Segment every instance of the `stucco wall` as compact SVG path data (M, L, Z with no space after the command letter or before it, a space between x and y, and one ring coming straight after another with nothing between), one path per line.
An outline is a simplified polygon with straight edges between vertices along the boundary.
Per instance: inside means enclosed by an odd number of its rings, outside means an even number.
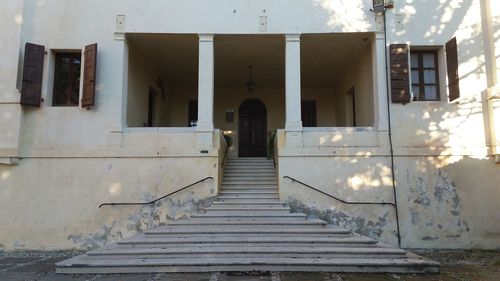
M350 89L354 87L355 103L355 114L357 126L374 126L374 97L372 71L373 71L372 60L370 51L360 55L357 62L353 62L351 68L346 71L340 83L336 86L335 90L337 93L335 103L336 116L339 121L336 126L346 126L348 120L353 118L346 113L347 106L346 99L351 97L346 95Z
M493 160L487 138L488 134L485 122L483 102L481 94L487 87L484 62L479 1L441 2L437 4L433 1L402 1L396 1L396 8L387 13L388 43L409 43L411 47L433 46L440 51L441 82L446 82L443 44L456 35L458 42L459 72L461 96L458 101L451 103L447 101L447 89L443 86L442 99L436 102L411 102L404 105L390 103L394 152L395 183L403 247L456 248L487 248L494 249L500 247L500 228L494 222L498 220L499 184L500 166ZM303 147L286 147L286 134L281 134L279 157L280 194L283 199L290 201L295 208L340 224L359 232L392 244L397 244L394 212L388 207L373 206L369 210L348 206L310 190L282 177L288 175L348 201L393 202L390 155L387 131L372 132L368 128L359 130L308 131L303 133ZM309 167L306 172L300 167Z
M18 166L0 166L0 174L2 178L2 192L0 202L3 211L0 216L0 223L3 229L10 229L2 232L0 250L25 249L59 249L76 248L80 249L93 248L140 232L171 220L186 216L198 210L206 200L217 195L217 157L197 158L193 157L179 158L166 158L38 158L21 160ZM148 202L208 176L214 178L152 205L140 206L106 206L98 208L99 204L106 202Z
M132 127L145 127L148 121L149 89L151 86L155 93L153 100L153 114L152 119L153 127L168 127L170 123L171 109L171 95L170 90L167 86L167 81L157 69L158 65L154 62L146 60L144 55L132 48L129 49L128 86L127 113L127 126Z
M285 119L285 102L284 89L262 88L256 89L251 95L245 88L215 88L214 119L214 124L216 128L220 129L233 138L233 145L230 150L232 156L238 155L238 142L239 106L246 100L252 98L258 99L264 103L267 109L267 131L271 132L284 127ZM328 127L335 126L335 121L334 98L336 94L333 89L323 88L306 88L302 90L302 100L315 100L317 105L317 123L319 127ZM171 127L183 127L187 125L188 111L188 100L197 100L197 89L193 88L175 88L172 92L172 98ZM225 121L225 114L226 110L234 110L234 120L231 124Z
M0 130L0 163L15 163L9 157L20 157L19 165L0 165L0 224L11 231L0 234L0 249L50 249L95 247L195 210L196 202L215 195L219 172L217 163L220 154L218 132L214 138L215 147L202 155L197 146L195 130L183 128L160 128L128 129L125 120L128 86L135 93L133 82L128 83L127 44L120 36L121 32L152 33L280 34L290 33L381 32L381 25L370 11L371 0L321 0L303 1L277 0L246 1L223 0L202 2L194 0L172 1L151 0L147 5L137 1L62 0L7 0L0 3L0 29L2 58L0 62ZM437 1L398 0L387 14L388 42L440 48L455 35L458 41L461 99L450 104L444 91L440 102L414 102L404 105L390 104L394 144L396 189L399 204L402 247L469 247L500 248L500 231L497 227L500 166L492 160L487 142L481 94L486 87L479 0ZM388 133L377 126L387 121L386 112L376 110L384 107L385 92L373 99L360 100L360 124L374 128L305 130L300 147L285 147L282 133L279 148L280 195L283 200L289 200L294 208L392 244L396 242L394 211L388 208L342 206L281 177L288 175L351 200L393 200ZM50 105L53 50L82 50L84 45L98 42L96 106L90 110L73 107L54 107ZM26 42L44 44L48 50L45 60L41 108L21 108L18 103L21 68L17 65ZM151 208L118 207L98 209L97 204L106 201L133 201L155 197L209 175L214 179ZM248 95L244 90L218 89L215 95L214 124L224 130L233 131L237 121L230 125L224 122L224 111L230 107L235 109ZM263 89L254 93L272 109L273 118L268 118L268 128L282 128L284 123L284 99L282 90ZM186 127L187 99L197 99L197 89L171 89L171 104L183 105L171 111L170 125ZM319 123L325 125L340 122L335 110L329 104L330 90L303 90L303 99L316 94L320 100ZM368 93L373 82L368 52L352 76L358 81L357 93ZM354 83L349 83L333 93L343 95ZM124 26L116 26L116 15L125 15ZM496 54L499 48L498 28L494 32ZM498 9L493 9L493 23L498 24ZM265 28L258 24L261 16L267 16ZM440 70L445 70L442 50Z

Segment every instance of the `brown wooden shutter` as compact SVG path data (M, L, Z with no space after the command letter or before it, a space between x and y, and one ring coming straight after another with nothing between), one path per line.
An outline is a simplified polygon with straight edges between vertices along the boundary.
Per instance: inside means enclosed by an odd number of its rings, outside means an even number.
M409 67L408 56L409 50L408 45L404 44L391 44L390 47L390 67L391 89L391 97L393 103L400 103L404 104L410 102L411 97L410 96L409 71Z
M97 58L97 43L93 44L85 47L84 58L84 69L83 86L82 103L82 107L89 108L95 105L95 91Z
M20 104L30 106L35 106L39 107L41 103L41 90L43 75L43 69L45 50L44 46L30 43L26 43L25 48L23 67L23 72Z
M446 43L446 53L447 67L448 79L449 97L449 101L452 102L460 97L459 81L458 68L458 57L457 42L455 37Z

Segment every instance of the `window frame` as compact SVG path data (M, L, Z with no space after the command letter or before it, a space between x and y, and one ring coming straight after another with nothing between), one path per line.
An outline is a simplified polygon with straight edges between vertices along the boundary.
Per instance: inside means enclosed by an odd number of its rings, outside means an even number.
M411 48L409 52L410 72L410 77L412 77L411 73L415 70L417 70L419 78L418 84L411 79L411 91L413 95L412 101L441 101L441 87L440 82L439 57L439 50L435 49L415 49ZM424 76L424 70L435 70L435 83L425 83ZM423 54L432 54L434 58L434 67L424 67L423 62ZM425 86L435 86L436 90L436 99L427 99L425 92ZM417 55L418 63L417 67L411 64L412 60L412 55ZM421 92L417 93L413 92L413 86L418 86Z
M53 68L52 87L51 91L52 95L51 106L56 107L80 107L80 102L82 86L82 73L83 65L82 58L83 58L81 50L54 50ZM60 103L56 103L58 100L56 92L58 89L58 79L60 79L60 74L63 71L57 71L61 69L60 68L60 57L64 58L64 57L73 59L75 58L79 58L80 62L79 72L73 72L69 71L68 73L72 73L75 75L69 75L71 82L76 78L78 79L78 97L76 103L68 104L68 101L71 101L70 95L67 91L67 87L64 91L64 95L67 102L64 104Z

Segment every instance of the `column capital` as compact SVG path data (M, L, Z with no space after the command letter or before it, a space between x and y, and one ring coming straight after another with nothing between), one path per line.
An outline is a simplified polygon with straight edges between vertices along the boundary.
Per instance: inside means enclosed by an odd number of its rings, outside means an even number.
M199 37L199 42L213 42L214 40L214 34L208 33L203 33L198 35Z
M286 43L287 42L300 42L300 38L301 34L285 34Z
M375 32L373 38L373 40L384 40L385 36L383 32Z
M115 32L114 35L114 40L117 41L122 41L126 44L128 44L127 40L127 36L125 32Z

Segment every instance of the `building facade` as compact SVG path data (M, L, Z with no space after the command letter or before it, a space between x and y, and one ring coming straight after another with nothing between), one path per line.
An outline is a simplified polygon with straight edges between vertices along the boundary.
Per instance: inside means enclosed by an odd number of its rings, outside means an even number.
M280 0L154 1L42 0L5 0L0 5L0 29L2 58L0 62L0 221L3 230L0 234L0 250L93 248L192 213L216 197L226 157L274 157L280 196L293 208L387 243L411 248L500 248L500 183L500 5L492 0L388 0L381 9L370 0ZM105 202L147 202L203 179L199 184L150 206L101 206Z

